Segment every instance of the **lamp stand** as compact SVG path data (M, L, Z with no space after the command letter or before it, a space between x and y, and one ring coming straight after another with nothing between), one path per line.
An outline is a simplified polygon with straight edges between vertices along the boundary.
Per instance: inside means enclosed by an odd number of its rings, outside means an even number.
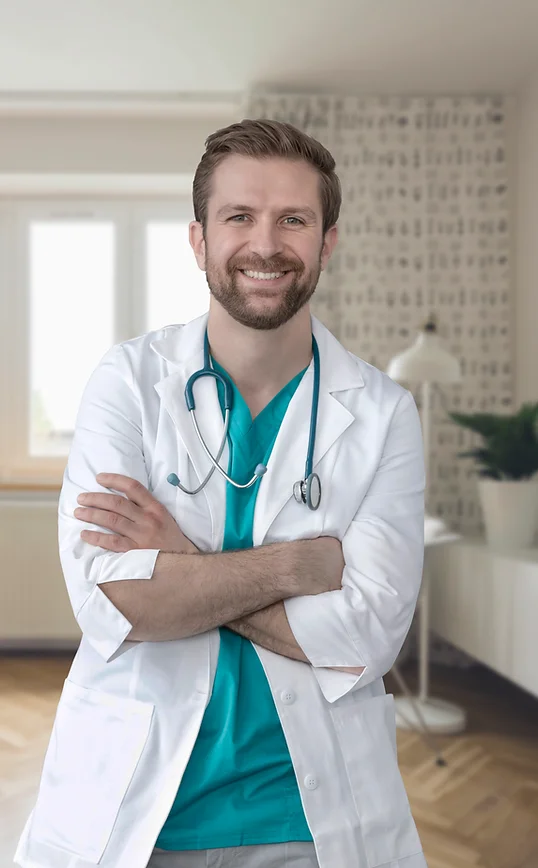
M396 724L400 729L425 730L432 733L451 734L460 732L465 728L466 722L465 710L444 700L429 697L429 601L430 581L428 564L425 557L425 563L419 602L419 690L418 697L413 698L401 696L395 698ZM422 382L422 424L426 478L428 483L429 477L431 401L430 382Z

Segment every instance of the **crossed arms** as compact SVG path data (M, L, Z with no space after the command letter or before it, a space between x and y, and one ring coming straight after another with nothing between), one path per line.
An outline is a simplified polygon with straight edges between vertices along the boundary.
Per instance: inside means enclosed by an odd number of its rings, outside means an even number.
M384 674L392 666L410 627L422 576L424 471L420 420L410 393L403 393L390 409L391 417L376 473L340 545L329 538L275 544L237 552L201 554L194 549L173 549L170 543L105 551L101 544L80 535L86 524L74 516L80 493L95 492L96 475L103 467L138 481L147 492L147 471L143 453L140 400L133 387L133 377L122 347L113 347L95 371L84 393L61 496L59 514L60 556L75 616L89 641L107 661L120 654L134 641L157 641L161 639L194 635L217 626L226 626L279 654L310 663L326 697L331 702L360 682L363 686ZM347 675L326 672L341 668ZM93 464L98 450L100 466Z

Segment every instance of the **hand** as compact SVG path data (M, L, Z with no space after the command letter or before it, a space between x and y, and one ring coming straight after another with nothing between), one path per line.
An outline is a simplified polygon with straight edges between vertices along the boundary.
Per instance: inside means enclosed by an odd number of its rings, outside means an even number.
M127 476L117 474L99 473L95 479L100 485L125 493L127 498L121 495L98 492L90 492L79 495L76 502L85 505L74 510L75 518L112 530L113 534L87 530L81 531L81 538L92 545L99 546L113 552L125 552L137 549L158 549L168 552L191 554L198 553L198 549L182 532L175 520L162 504L158 502L140 482Z
M329 591L340 590L342 586L342 576L345 565L341 543L338 539L326 536L310 540L302 540L290 544L298 547L295 554L299 557L296 566L296 573L299 583L299 594L313 595Z

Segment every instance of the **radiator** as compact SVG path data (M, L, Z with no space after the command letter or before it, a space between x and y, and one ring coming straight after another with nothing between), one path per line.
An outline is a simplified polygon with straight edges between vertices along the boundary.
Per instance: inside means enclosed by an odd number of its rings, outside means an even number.
M64 581L58 553L57 528L58 499L48 494L44 496L34 493L11 493L0 498L0 649L14 648L24 650L77 648L81 634L73 615Z

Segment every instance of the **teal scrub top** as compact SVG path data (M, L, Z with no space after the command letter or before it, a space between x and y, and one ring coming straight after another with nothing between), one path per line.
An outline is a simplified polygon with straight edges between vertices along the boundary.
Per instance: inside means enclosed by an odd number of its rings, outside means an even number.
M172 808L156 842L158 848L177 851L313 840L306 821L290 756L269 685L259 658L251 642L221 626L219 656L213 689L196 742ZM233 400L228 437L229 454L228 475L242 484L250 479L257 463L267 464L287 407L303 376L304 370L291 380L253 420L242 396L224 370L213 359L213 367L232 382ZM261 479L248 489L238 489L228 483L226 487L226 513L223 550L251 548L255 502ZM218 383L219 399L224 415L224 388Z

